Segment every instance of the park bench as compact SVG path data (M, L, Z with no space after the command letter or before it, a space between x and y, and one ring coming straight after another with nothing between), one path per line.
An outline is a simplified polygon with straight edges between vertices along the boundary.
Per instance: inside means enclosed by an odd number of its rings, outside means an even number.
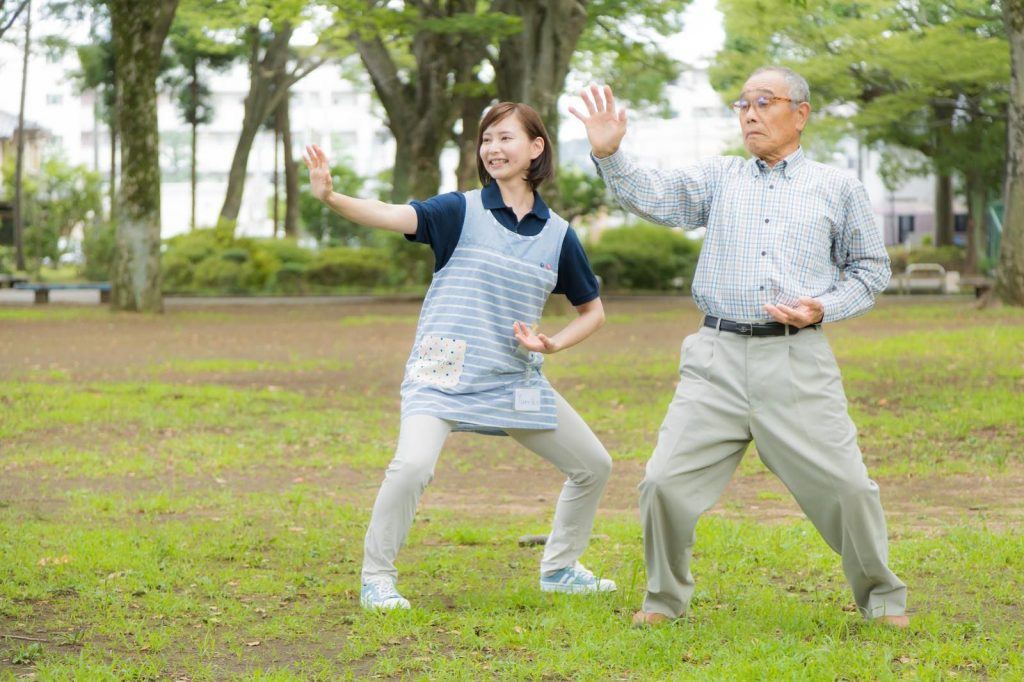
M943 294L959 293L961 276L956 270L947 272L942 265L935 263L914 263L908 265L904 273L894 276L889 288L904 294L919 292L929 292Z
M28 282L26 278L14 275L4 273L0 273L0 288L8 287L12 287L19 283Z
M966 275L961 278L960 283L962 287L974 289L975 297L980 298L986 294L994 285L994 280L990 277L983 275Z
M106 282L70 283L36 283L21 282L13 284L15 289L34 291L34 304L45 304L49 302L49 293L53 290L98 290L100 294L100 303L110 303L111 284Z

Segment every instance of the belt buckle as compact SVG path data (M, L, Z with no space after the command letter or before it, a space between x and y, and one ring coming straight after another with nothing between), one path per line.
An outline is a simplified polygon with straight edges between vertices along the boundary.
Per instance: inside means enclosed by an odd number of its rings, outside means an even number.
M735 328L735 332L742 335L753 336L753 325L746 323L738 323Z

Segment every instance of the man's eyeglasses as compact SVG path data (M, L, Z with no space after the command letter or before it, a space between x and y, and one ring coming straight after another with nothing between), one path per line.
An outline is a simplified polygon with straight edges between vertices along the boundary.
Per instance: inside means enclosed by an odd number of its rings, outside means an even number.
M755 98L752 102L746 99L740 99L734 102L729 106L737 113L743 113L747 112L753 103L757 111L761 112L765 110L777 101L790 102L794 102L791 98L776 96L761 95Z

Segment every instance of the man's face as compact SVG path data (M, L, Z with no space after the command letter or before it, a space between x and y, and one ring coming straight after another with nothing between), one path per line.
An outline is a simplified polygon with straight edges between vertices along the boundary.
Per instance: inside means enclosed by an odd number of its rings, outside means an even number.
M810 105L805 102L796 105L788 100L790 93L782 74L768 71L751 77L745 84L739 99L749 103L747 110L738 112L746 150L772 166L796 150L800 142L800 136L810 112Z

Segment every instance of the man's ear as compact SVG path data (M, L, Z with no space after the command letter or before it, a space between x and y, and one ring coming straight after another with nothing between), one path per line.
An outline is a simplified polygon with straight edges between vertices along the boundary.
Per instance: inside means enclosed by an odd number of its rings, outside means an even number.
M798 118L797 125L797 130L802 132L808 121L811 110L811 105L807 102L801 102L797 107Z

